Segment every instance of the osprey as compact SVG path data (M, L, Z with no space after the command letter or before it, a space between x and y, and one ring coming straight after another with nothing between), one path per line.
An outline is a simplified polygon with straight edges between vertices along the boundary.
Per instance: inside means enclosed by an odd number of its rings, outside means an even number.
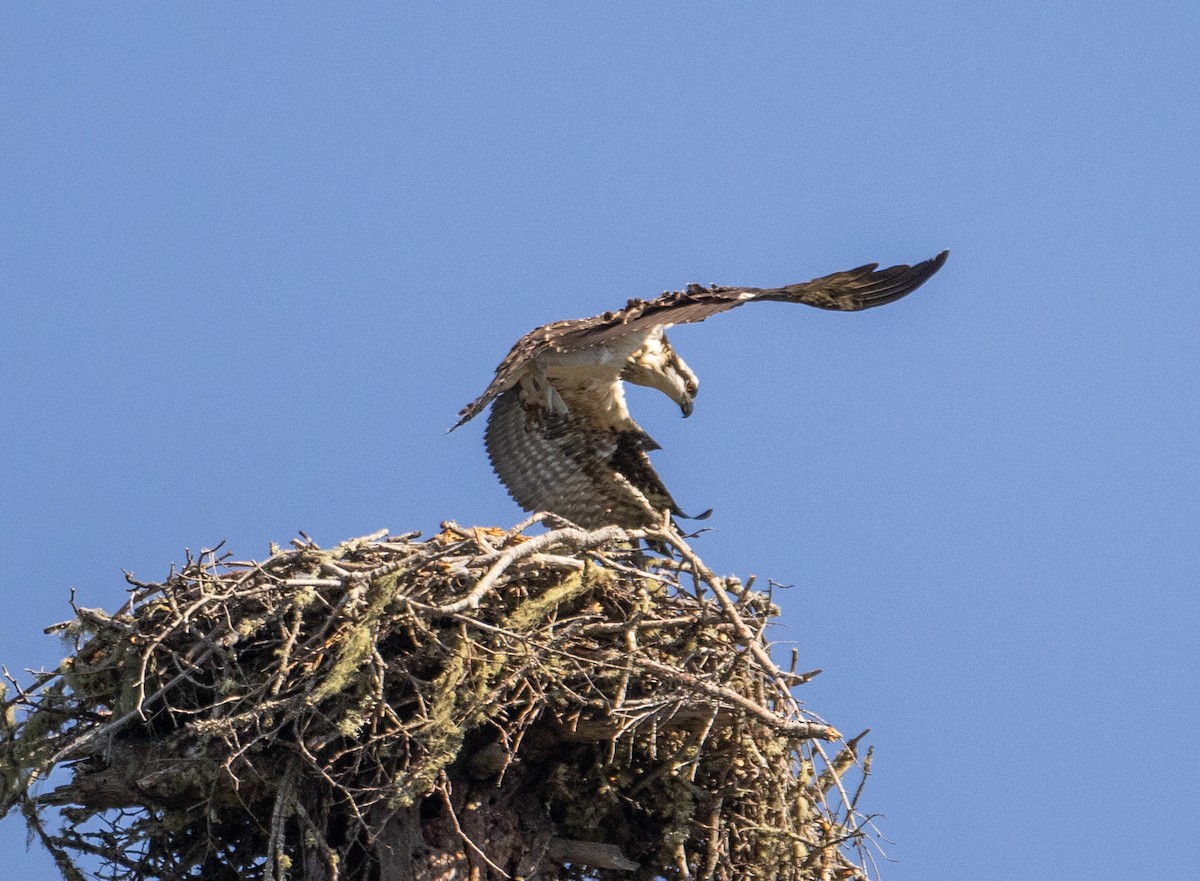
M454 430L493 404L484 436L493 468L516 502L527 510L548 511L588 528L611 524L633 529L653 524L657 510L685 517L653 468L646 453L660 447L635 423L626 406L623 381L660 390L677 404L685 417L692 413L698 378L673 349L664 332L674 324L692 323L750 302L769 301L800 303L828 310L855 311L891 303L915 290L940 269L949 254L945 252L913 266L899 265L879 270L876 263L783 287L770 289L689 285L685 290L666 293L653 300L630 299L623 309L584 319L559 321L541 326L520 339L496 369L496 375L482 395L461 410Z

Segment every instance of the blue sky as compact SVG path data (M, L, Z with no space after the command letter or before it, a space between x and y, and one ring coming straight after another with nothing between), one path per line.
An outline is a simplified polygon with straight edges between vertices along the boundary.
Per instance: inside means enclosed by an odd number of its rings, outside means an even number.
M877 761L863 801L889 839L886 879L1194 878L1190 845L1200 837L1197 462L1200 302L1191 274L1198 257L1200 16L1195 5L900 2L847 4L684 4L28 5L0 11L0 389L1 596L0 661L13 670L55 664L64 650L40 629L67 616L71 586L82 604L114 609L125 599L121 568L155 579L191 549L225 540L242 557L304 531L325 544L385 528L433 532L441 520L508 526L520 519L482 454L482 420L445 434L518 335L547 320L591 315L686 282L778 285L869 262L915 262L950 247L949 264L917 294L886 308L848 316L768 303L672 331L672 340L703 382L695 414L685 422L660 394L634 390L634 413L663 446L654 463L684 508L716 510L695 546L716 570L787 582L777 639L826 672L804 690L809 705L846 733L872 727ZM7 873L40 881L57 877L46 855L26 848L20 819L0 823Z

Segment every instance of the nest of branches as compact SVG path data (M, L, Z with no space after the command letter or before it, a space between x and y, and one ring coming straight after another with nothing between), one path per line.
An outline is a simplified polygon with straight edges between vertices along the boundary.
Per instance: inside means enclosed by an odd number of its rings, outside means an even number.
M833 728L802 709L792 691L812 676L781 668L771 659L763 631L777 614L769 595L707 569L673 528L588 531L559 523L530 538L531 521L509 531L448 525L431 539L381 533L323 549L305 537L261 562L237 562L217 550L203 551L158 585L135 581L128 604L114 615L75 606L75 619L51 628L74 641L71 657L25 686L9 676L0 732L0 815L19 809L68 878L349 879L551 878L784 879L866 878L871 865L869 820L856 807L870 761ZM660 557L639 550L639 539L665 549Z

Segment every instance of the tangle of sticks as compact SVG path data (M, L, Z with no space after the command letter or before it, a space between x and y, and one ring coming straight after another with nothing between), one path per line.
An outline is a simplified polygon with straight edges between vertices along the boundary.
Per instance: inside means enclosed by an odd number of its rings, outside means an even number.
M453 878L865 879L872 874L873 827L857 806L871 755L800 706L793 692L813 675L778 666L763 633L778 613L768 594L708 569L669 522L649 530L581 529L551 517L536 517L509 531L446 524L432 539L382 532L323 550L305 536L261 562L236 561L216 548L192 555L162 583L131 582L130 600L115 614L74 606L74 619L49 629L71 639L72 653L60 667L23 683L8 674L0 723L0 816L19 810L68 879L259 879L448 881ZM550 529L533 537L525 533L539 519ZM668 553L647 555L643 540Z

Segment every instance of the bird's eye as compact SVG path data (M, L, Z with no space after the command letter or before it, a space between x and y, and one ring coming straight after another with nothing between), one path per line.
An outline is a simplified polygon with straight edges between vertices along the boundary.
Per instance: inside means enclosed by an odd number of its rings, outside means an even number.
M690 380L686 382L685 387L687 394L692 395L696 394L697 388L697 383Z

